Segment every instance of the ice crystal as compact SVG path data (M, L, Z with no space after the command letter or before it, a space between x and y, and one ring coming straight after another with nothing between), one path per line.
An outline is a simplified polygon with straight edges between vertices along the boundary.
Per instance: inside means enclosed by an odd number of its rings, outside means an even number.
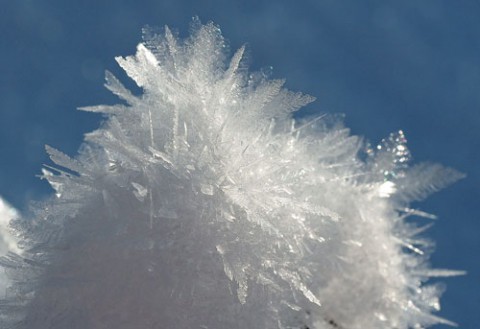
M382 141L378 148L370 148L332 115L299 120L292 119L292 112L313 101L312 97L284 89L284 80L273 80L263 72L249 73L243 60L244 46L228 60L228 49L218 27L213 24L202 25L195 20L190 37L182 41L167 28L159 35L147 28L134 56L116 57L117 62L144 92L137 97L107 71L105 86L122 100L122 104L93 106L81 110L104 113L106 120L99 129L87 135L78 155L74 159L51 147L46 149L56 166L44 168L43 175L57 192L49 201L34 206L31 215L15 221L13 227L21 238L22 255L10 254L1 261L14 282L1 306L5 324L19 329L130 328L237 328L396 329L421 328L437 323L451 323L432 314L439 309L441 286L426 284L429 277L459 274L453 271L431 269L428 264L429 242L417 235L424 229L408 217L425 214L408 205L461 177L456 171L437 165L422 164L411 167L405 136L401 130Z

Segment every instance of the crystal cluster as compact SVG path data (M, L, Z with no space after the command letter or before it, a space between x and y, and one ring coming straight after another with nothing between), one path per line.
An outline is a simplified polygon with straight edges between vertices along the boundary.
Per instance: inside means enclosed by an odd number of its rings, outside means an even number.
M1 307L3 323L19 329L111 328L120 329L188 328L231 329L315 328L320 329L396 329L419 328L448 321L431 314L439 309L440 286L427 284L428 277L455 275L456 271L434 270L428 266L429 241L417 235L426 228L412 220L412 215L430 216L408 205L462 177L458 172L438 165L422 164L411 166L405 136L400 130L373 148L349 132L335 116L323 115L294 121L291 113L313 101L312 97L283 89L284 80L273 80L262 72L250 73L243 62L243 46L229 60L227 46L218 27L194 21L191 36L181 41L167 27L161 35L146 29L134 56L116 58L118 63L144 92L134 96L108 71L105 86L122 100L121 104L88 107L81 110L104 113L106 119L98 130L88 133L75 159L51 147L46 148L56 166L43 169L43 175L57 192L47 201L33 205L32 213L12 222L22 252L9 253L1 262L13 282Z

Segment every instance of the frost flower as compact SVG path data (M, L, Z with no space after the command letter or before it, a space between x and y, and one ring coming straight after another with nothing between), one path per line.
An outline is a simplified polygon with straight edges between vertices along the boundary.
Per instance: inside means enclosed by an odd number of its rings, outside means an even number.
M43 175L57 192L49 201L34 205L31 214L14 222L13 227L21 238L21 255L10 254L1 261L13 282L2 305L2 320L18 329L112 328L119 329L191 328L226 329L314 328L319 329L394 329L423 328L435 323L451 323L432 314L439 309L440 286L426 284L429 277L454 275L459 272L431 269L428 264L429 241L417 235L426 228L412 220L412 216L432 216L409 207L409 202L418 200L462 177L458 172L438 165L422 164L411 166L405 136L399 130L371 149L360 137L352 136L334 116L320 116L303 120L292 120L292 112L313 101L312 97L283 89L284 80L273 80L261 73L249 73L243 61L243 46L228 60L225 41L216 25L193 22L192 36L185 40L175 37L167 27L162 35L146 30L134 56L115 59L144 92L134 96L108 71L105 86L122 100L121 104L88 107L81 110L104 113L106 120L98 130L87 134L77 157L71 158L50 146L46 149L57 166L44 168Z

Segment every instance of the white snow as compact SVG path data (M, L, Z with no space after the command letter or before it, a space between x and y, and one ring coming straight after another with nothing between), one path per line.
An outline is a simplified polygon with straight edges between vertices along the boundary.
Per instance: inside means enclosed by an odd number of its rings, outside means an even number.
M11 220L18 217L18 212L9 204L5 200L0 197L0 257L5 255L9 252L20 253L20 250L17 246L17 240L10 230L9 225ZM6 292L9 282L4 269L0 268L0 296L4 296Z

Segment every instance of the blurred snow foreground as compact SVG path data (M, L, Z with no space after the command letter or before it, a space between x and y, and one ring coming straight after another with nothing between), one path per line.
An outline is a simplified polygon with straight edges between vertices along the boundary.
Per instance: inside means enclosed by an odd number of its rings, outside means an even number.
M143 91L141 96L132 95L109 71L106 75L106 87L121 99L123 104L86 107L81 110L104 113L106 118L100 129L87 134L77 157L71 158L50 146L46 149L57 166L45 168L43 174L57 192L49 201L34 205L30 214L11 222L22 253L12 251L0 261L12 282L1 305L2 328L31 329L99 328L132 329L178 328L231 329L311 328L322 329L391 329L424 328L436 323L451 323L430 313L439 309L440 286L425 283L430 277L461 274L455 271L431 269L428 264L429 241L418 236L425 228L410 217L432 216L408 206L461 177L455 170L429 164L409 165L409 154L403 132L395 132L374 149L349 132L336 117L322 116L298 121L291 114L314 98L282 88L284 80L273 80L261 73L249 73L243 62L244 47L228 59L227 48L218 26L193 22L192 35L184 41L175 37L167 27L161 36L145 28L143 43L138 45L136 56L115 59Z
M17 242L9 227L10 221L18 216L18 214L16 210L0 197L0 256L6 255L9 251L19 253L22 251L17 247ZM8 276L7 278L5 271L0 270L0 292L4 292L9 283Z

